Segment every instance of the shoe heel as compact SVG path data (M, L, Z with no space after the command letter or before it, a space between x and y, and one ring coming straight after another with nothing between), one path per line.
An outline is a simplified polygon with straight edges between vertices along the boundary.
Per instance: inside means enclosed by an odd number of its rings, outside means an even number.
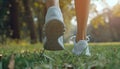
M44 45L44 49L49 50L55 50L53 51L58 50L63 50L64 49L62 45L61 47L61 45L58 41L59 37L61 37L64 33L65 29L64 31L64 24L58 20L51 20L53 21L48 21L50 22L46 24L45 29L45 34L47 39Z

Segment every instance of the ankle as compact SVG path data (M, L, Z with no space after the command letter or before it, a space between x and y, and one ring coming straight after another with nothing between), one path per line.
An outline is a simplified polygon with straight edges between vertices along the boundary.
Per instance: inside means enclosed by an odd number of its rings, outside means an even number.
M87 39L80 38L79 40L77 37L75 41L77 42L81 41L85 41Z
M59 0L45 0L46 5L47 9L52 6L60 7L59 6Z

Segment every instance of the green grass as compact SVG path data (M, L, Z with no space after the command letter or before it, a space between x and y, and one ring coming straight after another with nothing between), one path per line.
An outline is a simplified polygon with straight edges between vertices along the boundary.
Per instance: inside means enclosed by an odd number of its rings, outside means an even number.
M4 69L6 69L6 66L9 62L10 56L13 54L15 54L15 69L29 69L27 68L36 69L67 69L71 68L78 69L119 69L120 67L120 44L119 42L111 43L112 42L106 43L90 43L90 50L92 54L90 57L88 57L84 55L78 56L74 55L71 51L73 47L73 45L67 44L65 44L65 50L61 51L43 51L42 47L43 45L39 43L37 44L32 45L28 43L24 43L24 42L19 44L13 43L11 43L7 45L0 45L0 54L3 54L2 61L4 65Z

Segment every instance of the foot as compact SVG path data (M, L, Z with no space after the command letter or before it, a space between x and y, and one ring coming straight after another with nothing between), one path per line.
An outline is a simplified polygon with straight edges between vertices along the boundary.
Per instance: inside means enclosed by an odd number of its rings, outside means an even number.
M74 42L74 47L72 51L75 55L79 55L83 54L89 56L92 54L89 52L89 48L87 40L79 40L81 41L76 42L78 43Z
M46 15L44 28L45 38L44 45L44 49L49 50L63 50L64 48L63 39L63 35L65 30L64 29L65 26L64 25L63 18L60 8L55 6L53 6L49 8Z

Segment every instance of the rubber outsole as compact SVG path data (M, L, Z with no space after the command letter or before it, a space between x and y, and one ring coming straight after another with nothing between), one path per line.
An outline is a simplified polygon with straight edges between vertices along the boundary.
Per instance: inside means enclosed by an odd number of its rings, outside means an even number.
M62 50L65 48L59 44L58 39L59 37L63 36L65 29L64 28L64 24L58 20L54 20L56 19L49 21L50 22L46 24L45 27L45 35L47 39L44 45L44 49L49 50L53 50L54 51L58 50Z

